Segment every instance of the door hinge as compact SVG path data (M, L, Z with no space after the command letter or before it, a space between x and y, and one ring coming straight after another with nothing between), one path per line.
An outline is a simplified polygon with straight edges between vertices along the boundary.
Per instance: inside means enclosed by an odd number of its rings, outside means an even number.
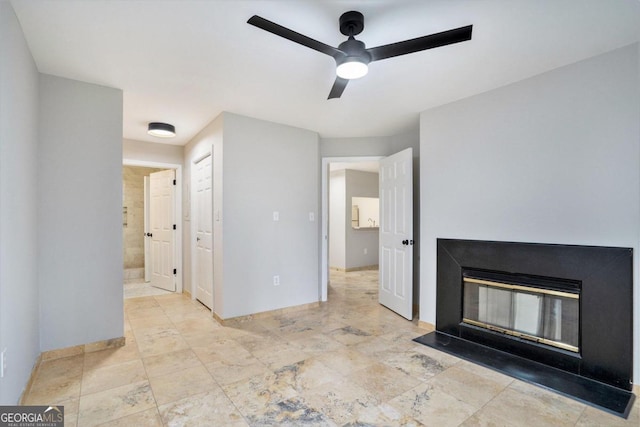
M177 225L175 224L173 224L173 230L177 230Z
M173 181L173 182L174 187L177 183L175 178Z
M174 268L173 270L173 274L176 275L177 273L177 269Z

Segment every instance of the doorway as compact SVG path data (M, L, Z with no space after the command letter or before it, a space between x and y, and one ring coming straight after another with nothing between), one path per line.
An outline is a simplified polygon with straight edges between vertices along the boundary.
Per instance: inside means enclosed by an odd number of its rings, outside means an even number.
M341 272L351 272L359 270L378 270L379 224L379 162L375 161L368 162L333 162L329 164L329 239L329 269Z
M163 176L162 171L175 177L176 185L173 185L174 179L170 179L172 198L157 198L156 202L161 201L166 205L164 209L171 213L166 217L171 219L170 231L173 242L171 253L159 258L167 259L167 255L172 259L169 277L165 279L163 288L182 293L182 235L181 228L182 208L182 193L180 184L182 176L182 166L178 164L171 164L128 160L123 159L123 204L122 208L123 234L123 261L125 289L125 297L132 297L163 294L168 292L162 289L151 287L150 281L153 275L153 270L145 272L145 260L147 265L151 259L150 250L153 244L151 226L148 216L149 207L151 203L151 196L149 192L150 175ZM166 232L162 229L162 233L157 233L159 238Z
M330 264L329 261L330 229L329 225L330 219L330 187L330 177L332 166L334 170L352 168L356 168L360 165L369 165L369 170L383 158L375 155L375 157L344 157L322 158L322 237L321 260L321 284L319 293L320 300L326 302L328 297L329 273ZM377 247L371 250L378 251Z
M380 206L379 239L378 249L379 253L379 303L409 320L413 319L414 310L413 303L413 247L414 243L413 228L413 152L411 147L386 157L322 158L322 231L320 301L327 301L329 281L329 264L328 260L330 239L329 226L329 185L330 163L345 162L350 163L368 161L380 161L379 179Z

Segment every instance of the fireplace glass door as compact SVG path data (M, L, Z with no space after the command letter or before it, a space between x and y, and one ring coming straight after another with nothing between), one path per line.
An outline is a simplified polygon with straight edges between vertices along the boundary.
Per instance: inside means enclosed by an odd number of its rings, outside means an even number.
M574 352L579 352L579 292L568 292L523 285L518 285L468 277L464 277L463 308L463 322L472 325L493 331Z

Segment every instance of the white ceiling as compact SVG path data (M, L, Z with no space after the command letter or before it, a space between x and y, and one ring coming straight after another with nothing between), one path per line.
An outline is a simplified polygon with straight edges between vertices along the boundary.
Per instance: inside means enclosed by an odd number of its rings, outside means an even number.
M122 89L124 93L124 138L183 145L221 112L227 111L316 131L323 137L392 136L417 126L419 112L538 74L640 40L640 1L634 0L379 0L309 1L273 0L237 1L137 0L119 1L97 0L11 0L40 72ZM350 82L341 99L326 100L335 76L334 59L246 24L254 13L335 47L346 38L338 30L338 17L347 10L360 10L365 16L365 31L357 37L371 47L473 24L473 37L471 41L372 63L367 77ZM146 124L152 120L175 124L179 136L171 140L161 140L146 135Z

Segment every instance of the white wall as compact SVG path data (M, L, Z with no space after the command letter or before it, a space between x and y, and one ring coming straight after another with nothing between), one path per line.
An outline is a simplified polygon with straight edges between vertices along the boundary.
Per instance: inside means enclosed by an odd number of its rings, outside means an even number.
M38 227L39 231L38 275L39 273L41 351L65 347L123 336L122 201L122 91L47 75L40 75L40 96L39 123L40 130Z
M310 131L224 112L224 178L223 187L225 232L224 255L224 308L221 317L226 318L266 311L318 301L318 278L319 212L318 193L319 183L318 134ZM273 275L280 275L280 286L273 286ZM279 212L279 221L273 221L273 211ZM309 213L314 214L314 221L310 221Z
M0 349L7 349L7 370L0 383L0 405L13 405L17 403L39 352L38 297L37 270L34 266L37 255L37 228L38 122L38 72L21 30L20 25L9 2L0 1L0 256Z
M420 320L435 324L436 264L436 238L451 238L628 247L634 248L634 264L637 270L640 229L640 94L638 58L639 48L636 44L458 102L423 112L421 116L421 215L422 227ZM636 270L634 281L634 324L636 338L640 329L640 292ZM640 340L635 341L635 383L640 382Z
M377 173L359 171L346 169L345 196L345 205L344 209L346 224L345 223L346 268L351 269L369 266L373 266L378 264L378 253L379 231L362 229L358 230L351 228L351 210L353 197L379 197L379 185ZM361 219L360 227L368 227L367 218ZM366 255L364 252L365 248L367 251Z
M339 269L346 269L346 232L347 222L350 224L351 216L346 217L345 169L331 172L329 182L329 267Z

